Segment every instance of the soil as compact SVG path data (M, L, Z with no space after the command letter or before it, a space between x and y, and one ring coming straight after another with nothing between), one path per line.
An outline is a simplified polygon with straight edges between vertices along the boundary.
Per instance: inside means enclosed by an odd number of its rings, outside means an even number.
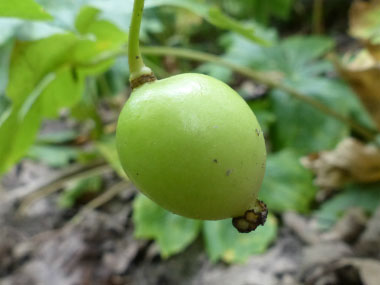
M128 194L122 193L96 210L87 210L80 222L72 223L72 218L79 209L63 210L57 206L57 193L52 193L31 204L24 213L19 214L19 207L30 194L40 189L44 181L60 175L60 170L55 170L34 162L25 160L2 179L0 198L0 285L43 285L132 284L145 285L170 284L198 285L203 284L234 285L286 285L309 284L321 285L336 284L353 284L378 285L380 266L380 209L372 219L367 220L366 216L358 209L350 210L333 229L328 232L322 233L316 230L312 219L293 213L286 213L279 217L281 222L278 238L265 254L253 256L244 264L230 265L222 263L211 263L208 259L200 237L183 252L168 259L162 259L154 242L142 240L136 240L133 236L134 227L131 219L132 211L131 203L135 189Z

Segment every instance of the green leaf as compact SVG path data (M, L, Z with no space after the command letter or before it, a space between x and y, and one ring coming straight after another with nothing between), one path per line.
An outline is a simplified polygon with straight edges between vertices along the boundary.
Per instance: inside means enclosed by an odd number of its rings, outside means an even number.
M42 96L44 88L55 82L54 70L62 66L76 41L75 36L68 34L54 36L34 42L16 43L12 54L9 73L9 80L7 88L7 95L12 101L12 112L0 126L0 137L8 138L0 143L0 156L2 159L0 162L0 173L4 172L22 157L33 142L35 138L41 122L43 114L51 110L57 110L60 106L54 105L54 101L47 102L46 105L40 104L42 98L46 100L55 96L46 97ZM66 98L71 98L69 93L69 96L65 94Z
M47 133L39 134L37 140L38 143L45 144L61 144L73 141L79 136L78 132L72 129L66 129L68 130L55 131Z
M232 33L227 33L221 37L220 44L226 51L221 57L226 60L243 66L251 67L257 70L266 69L269 67L270 60L265 53L268 48L251 41L240 35ZM230 82L233 78L233 72L227 68L214 63L206 63L197 68L199 72L208 74L225 82ZM256 31L257 36L263 39L271 45L278 45L277 32L273 29L265 28L258 24L253 22L246 24L250 26Z
M297 82L321 75L322 73L334 71L333 65L328 62L318 58L322 56L334 46L334 42L330 39L325 37L310 36L306 37L296 36L291 37L279 42L276 30L267 29L255 24L255 28L259 36L272 43L271 47L264 47L254 43L240 36L229 34L224 40L226 46L226 52L223 56L226 60L261 71L268 71L280 73L286 82Z
M159 247L162 257L166 258L172 255L180 252L193 242L198 235L201 228L201 221L189 219L170 213L159 206L143 195L139 195L135 200L133 206L134 210L133 215L133 220L135 224L135 235L137 238L150 239L154 239Z
M0 67L1 65L0 72L0 94L6 93L5 92L6 87L8 80L8 75L9 65L11 54L11 53L13 46L13 42L9 41L3 44L1 42L1 38L0 41Z
M40 40L32 42L17 42L12 54L11 63L9 74L9 83L7 87L7 94L17 106L23 103L30 94L48 73L53 73L63 65L70 55L77 42L77 38L72 34L59 34Z
M248 234L240 234L233 226L230 219L218 221L205 221L203 227L206 250L211 261L215 262L219 260L229 263L241 263L246 261L251 255L263 253L267 248L275 239L277 235L277 220L273 215L269 215L265 225L258 227L255 231Z
M44 8L39 5L33 0L14 0L10 1L6 0L2 0L0 3L0 17L13 17L25 19L30 20L51 20L52 16L47 13Z
M334 148L336 144L349 134L349 128L340 122L327 116L315 108L304 103L279 90L275 90L271 95L273 110L277 119L272 131L274 149L292 148L296 149L298 153L305 155L309 153ZM291 85L306 94L321 102L340 113L344 115L348 116L353 108L351 104L354 95L347 85L339 81L328 79L310 79L301 79L298 83L292 83Z
M88 6L84 6L80 11L76 19L75 24L76 29L83 35L91 35L95 36L98 41L104 46L108 45L113 46L118 46L122 44L126 44L128 39L128 35L121 30L115 25L108 21L101 19L101 11L95 8ZM106 48L109 49L109 47Z
M28 148L34 141L41 122L41 113L39 105L33 105L27 113L21 116L18 110L13 107L12 111L0 125L0 138L7 138L1 140L0 147L0 175L10 168L17 161L23 156Z
M295 211L303 213L307 213L310 209L310 205L314 198L315 198L316 190L312 183L312 175L309 171L302 167L299 161L299 157L292 152L287 150L285 150L275 154L269 155L267 161L266 172L260 194L260 199L264 201L267 204L269 211L283 212L286 211Z
M259 123L262 130L265 134L269 133L270 127L274 124L276 120L276 116L275 115L271 110L271 103L266 97L265 99L248 101L247 103L254 113Z
M128 179L122 167L117 153L116 146L115 138L113 135L112 137L104 138L101 140L96 142L96 147L97 149L104 158L112 167L121 178Z
M221 10L216 7L211 7L208 12L208 21L212 24L220 28L235 32L254 42L264 45L269 45L269 42L260 37L255 35L255 31L252 27L244 26L239 22L228 16L222 13Z
M263 71L279 73L283 79L283 83L325 104L344 115L348 116L358 106L358 102L353 103L354 95L347 85L337 80L325 78L324 74L334 70L333 66L328 62L320 58L333 47L334 43L331 39L324 37L303 37L297 36L288 38L268 48L264 48L237 37L230 37L231 43L227 50L225 58L239 64ZM330 118L313 107L306 104L282 91L273 90L270 97L272 102L272 110L277 120L273 125L271 135L273 139L274 150L280 150L287 147L296 149L301 154L306 154L324 149L332 148L344 137L349 133L349 128L342 123Z
M40 161L52 167L56 167L58 168L66 166L72 162L77 160L80 151L73 147L60 146L44 145L33 145L29 150L27 156L32 159Z
M293 6L294 0L269 0L265 1L259 0L252 0L248 1L244 0L236 1L238 0L226 0L222 1L214 0L215 3L221 2L228 11L234 15L245 18L249 17L254 19L262 23L267 24L270 19L274 17L284 20L288 19L290 13Z
M105 52L110 52L119 50L121 46L126 45L129 36L112 23L101 18L101 10L88 6L84 6L80 11L75 22L75 26L79 33L86 36L86 39L81 41L80 43L73 52L73 57L75 62L82 63L90 62L99 55ZM100 63L89 68L82 67L82 71L89 75L98 74L107 70L114 62L114 60L108 60Z
M308 78L311 76L317 76L324 72L332 71L333 67L329 62L318 60L318 59L334 47L334 41L330 38L319 36L293 36L282 41L277 45L265 50L265 56L270 62L269 68L283 72L287 79L292 80L296 80L300 78Z
M58 205L63 208L70 208L74 206L80 198L81 198L86 194L90 193L94 194L99 193L102 189L102 185L103 185L101 176L95 176L87 178L81 179L73 182L68 186L60 196L58 201Z
M103 121L98 112L97 105L97 101L93 95L95 91L92 83L95 82L94 78L89 78L87 81L86 91L83 95L79 103L71 109L71 116L80 122L88 124L89 122L93 127L90 134L92 139L98 139L102 136L103 132Z
M114 37L106 36L104 29L100 34L104 36L106 42L81 38L69 33L56 35L40 40L29 42L16 42L12 53L9 74L9 81L6 91L8 96L12 101L12 112L4 121L0 126L0 136L8 138L0 147L0 173L4 172L22 157L33 142L43 117L55 117L62 107L71 107L78 103L83 92L85 75L95 74L108 68L112 61L108 61L97 65L85 65L95 57L111 48L115 48L115 43L106 44ZM79 61L87 68L73 68L74 63Z
M81 8L81 9L75 20L75 26L78 31L82 34L87 34L89 29L93 23L97 18L101 12L99 9L89 6L85 6Z
M6 119L7 119L11 112L11 106L12 104L10 100L6 96L2 95L0 95L0 127Z
M47 85L40 96L40 104L42 105L43 113L42 115L45 117L52 118L56 117L60 109L64 107L69 108L73 106L78 103L82 95L84 88L84 76L79 73L74 69L69 66L64 66L58 69L55 73L55 77L50 84Z
M329 200L322 204L321 208L315 212L315 215L318 219L319 224L322 228L327 229L334 225L337 220L343 215L345 211L352 207L357 207L361 208L371 214L379 207L380 203L380 185L378 182L377 184L359 185L350 185L346 189Z
M185 9L192 12L201 17L207 21L211 24L221 29L225 29L236 33L248 39L248 40L262 44L268 44L265 40L255 34L255 30L251 27L247 26L240 22L235 20L227 15L222 13L217 7L199 1L189 0L147 0L146 3L146 7L152 7L165 5L172 6Z

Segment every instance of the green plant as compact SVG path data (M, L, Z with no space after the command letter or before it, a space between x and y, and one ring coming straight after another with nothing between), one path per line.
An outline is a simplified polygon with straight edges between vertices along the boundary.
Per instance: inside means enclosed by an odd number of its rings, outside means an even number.
M328 29L325 36L311 36L303 33L305 25L297 25L301 30L295 37L284 21L295 2L290 0L251 1L239 0L146 0L144 19L141 29L142 53L147 64L160 79L182 72L201 72L222 80L232 86L247 100L263 130L269 146L265 177L258 197L266 202L270 211L266 224L249 234L241 235L230 224L230 220L208 221L193 220L179 216L165 210L144 196L139 194L133 202L134 237L155 240L164 258L180 252L201 235L209 258L213 261L222 260L229 263L242 262L252 254L262 253L275 239L278 226L276 215L286 211L294 211L304 214L316 214L321 224L328 227L343 214L346 208L356 204L371 214L380 202L378 186L359 185L341 188L344 192L320 206L315 200L317 189L313 184L313 175L299 163L299 157L332 148L349 134L371 143L377 136L376 126L347 84L337 76L333 66L325 56L334 50L335 41ZM128 181L116 153L114 132L116 124L115 119L124 96L117 96L125 91L125 82L130 74L126 62L129 19L132 13L131 1L122 0L96 1L35 0L41 5L31 4L33 0L16 0L9 4L0 4L0 17L15 17L19 19L2 19L2 31L0 38L0 175L5 173L23 158L27 157L68 173L41 188L19 206L20 213L38 199L65 186L67 182L109 172L111 166L123 181L111 187L81 208L80 212L94 209L126 188ZM75 133L61 133L57 129L39 132L46 120L62 117L76 123ZM76 196L72 201L79 205L93 195L86 195L77 200ZM366 25L359 28L360 35L353 31L356 36L368 35ZM271 28L266 28L255 21L270 24ZM70 165L80 162L83 166ZM70 194L65 191L60 197ZM278 31L287 32L281 36Z
M130 69L130 80L133 92L120 114L117 130L117 147L121 162L128 176L143 193L163 207L177 214L191 218L207 220L234 218L233 223L240 232L249 232L265 222L267 212L265 204L256 199L264 176L266 154L264 138L260 127L251 109L235 91L219 80L201 74L184 74L157 81L150 69L144 65L139 48L139 32L144 0L135 0L130 31L128 54Z

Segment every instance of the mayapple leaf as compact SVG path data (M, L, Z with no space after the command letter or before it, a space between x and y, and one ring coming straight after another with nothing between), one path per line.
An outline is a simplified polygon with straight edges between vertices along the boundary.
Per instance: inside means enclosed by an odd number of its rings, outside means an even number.
M259 198L267 204L269 211L281 212L288 211L295 211L303 213L306 213L310 211L311 204L315 197L316 189L312 183L312 174L302 166L299 160L299 156L289 150L283 150L283 151L268 156L265 176Z
M277 233L277 220L274 216L270 214L264 226L258 227L255 231L248 234L241 234L233 227L230 219L218 221L204 221L203 232L205 243L207 253L211 261L215 262L219 260L222 260L227 263L243 263L253 254L262 254L272 242L276 239Z
M0 17L6 17L19 18L29 20L51 20L52 16L44 10L44 8L39 5L33 0L11 0L13 1L6 0L2 0L0 3Z
M154 239L158 246L162 257L167 258L172 255L180 252L193 242L200 232L202 222L198 220L193 220L176 215L160 207L148 198L141 194L135 199L133 206L133 219L135 226L135 235L137 238L148 239Z
M94 8L85 6L78 16L77 28L81 36L71 33L58 34L35 41L25 42L17 41L14 45L10 61L9 76L6 94L12 103L12 108L2 112L0 119L0 136L9 138L0 147L0 173L4 172L22 157L35 139L41 120L46 117L52 118L57 116L61 108L70 108L79 102L83 93L86 76L100 73L108 69L113 62L111 59L98 62L93 62L99 55L119 49L127 41L127 35L111 23L98 18L98 11Z
M207 4L204 2L188 0L152 0L146 2L146 7L151 7L165 5L172 6L185 9L190 11L196 14L201 17L207 21L211 24L221 29L225 29L236 33L244 37L249 40L260 44L269 45L269 43L263 38L256 35L255 29L244 24L236 20L225 14L218 8L214 6Z

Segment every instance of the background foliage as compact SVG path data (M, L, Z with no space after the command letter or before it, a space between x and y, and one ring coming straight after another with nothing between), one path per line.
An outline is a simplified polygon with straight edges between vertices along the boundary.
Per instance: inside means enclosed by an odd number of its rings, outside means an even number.
M276 238L279 214L285 211L293 211L317 216L324 227L331 226L348 207L355 204L372 213L380 201L380 193L376 185L344 185L344 191L320 206L316 205L317 188L313 183L313 175L300 164L300 157L319 151L333 149L341 140L350 135L361 137L348 124L330 117L293 95L298 92L373 130L376 126L347 83L339 77L332 62L326 58L328 53L341 49L341 43L333 34L317 35L313 30L313 23L299 29L298 35L286 36L276 25L293 30L292 18L302 17L295 7L302 7L309 14L313 13L308 1L282 0L260 1L231 0L219 1L186 0L147 0L142 29L142 41L144 45L158 47L145 56L146 62L160 78L181 72L200 72L209 74L226 82L238 90L255 112L267 136L269 152L266 177L263 184L261 198L266 201L272 214L265 226L248 235L239 235L231 226L231 221L203 222L186 219L165 211L140 194L134 202L135 237L156 240L164 259L182 250L201 234L211 261L242 262L251 255L263 252ZM63 168L75 162L84 164L103 159L112 166L121 179L128 181L119 164L114 145L114 132L117 115L125 99L129 74L125 57L132 0L83 0L79 1L59 0L17 1L0 2L0 23L2 30L0 37L0 174L4 174L25 157L45 163L53 168ZM94 176L68 185L61 195L59 204L63 207L73 207L84 193L91 192L95 196L102 191L102 177ZM70 129L47 134L40 130L46 120L70 120L75 127ZM247 69L272 80L277 83L269 85L259 81L254 84L247 77ZM185 59L176 58L166 47L183 48L188 50L177 50ZM105 118L101 108L105 105L112 110L110 118ZM366 36L369 29L356 29L355 33ZM195 56L189 50L204 51L207 55ZM209 60L207 54L218 54L218 60ZM335 7L332 3L325 11Z

